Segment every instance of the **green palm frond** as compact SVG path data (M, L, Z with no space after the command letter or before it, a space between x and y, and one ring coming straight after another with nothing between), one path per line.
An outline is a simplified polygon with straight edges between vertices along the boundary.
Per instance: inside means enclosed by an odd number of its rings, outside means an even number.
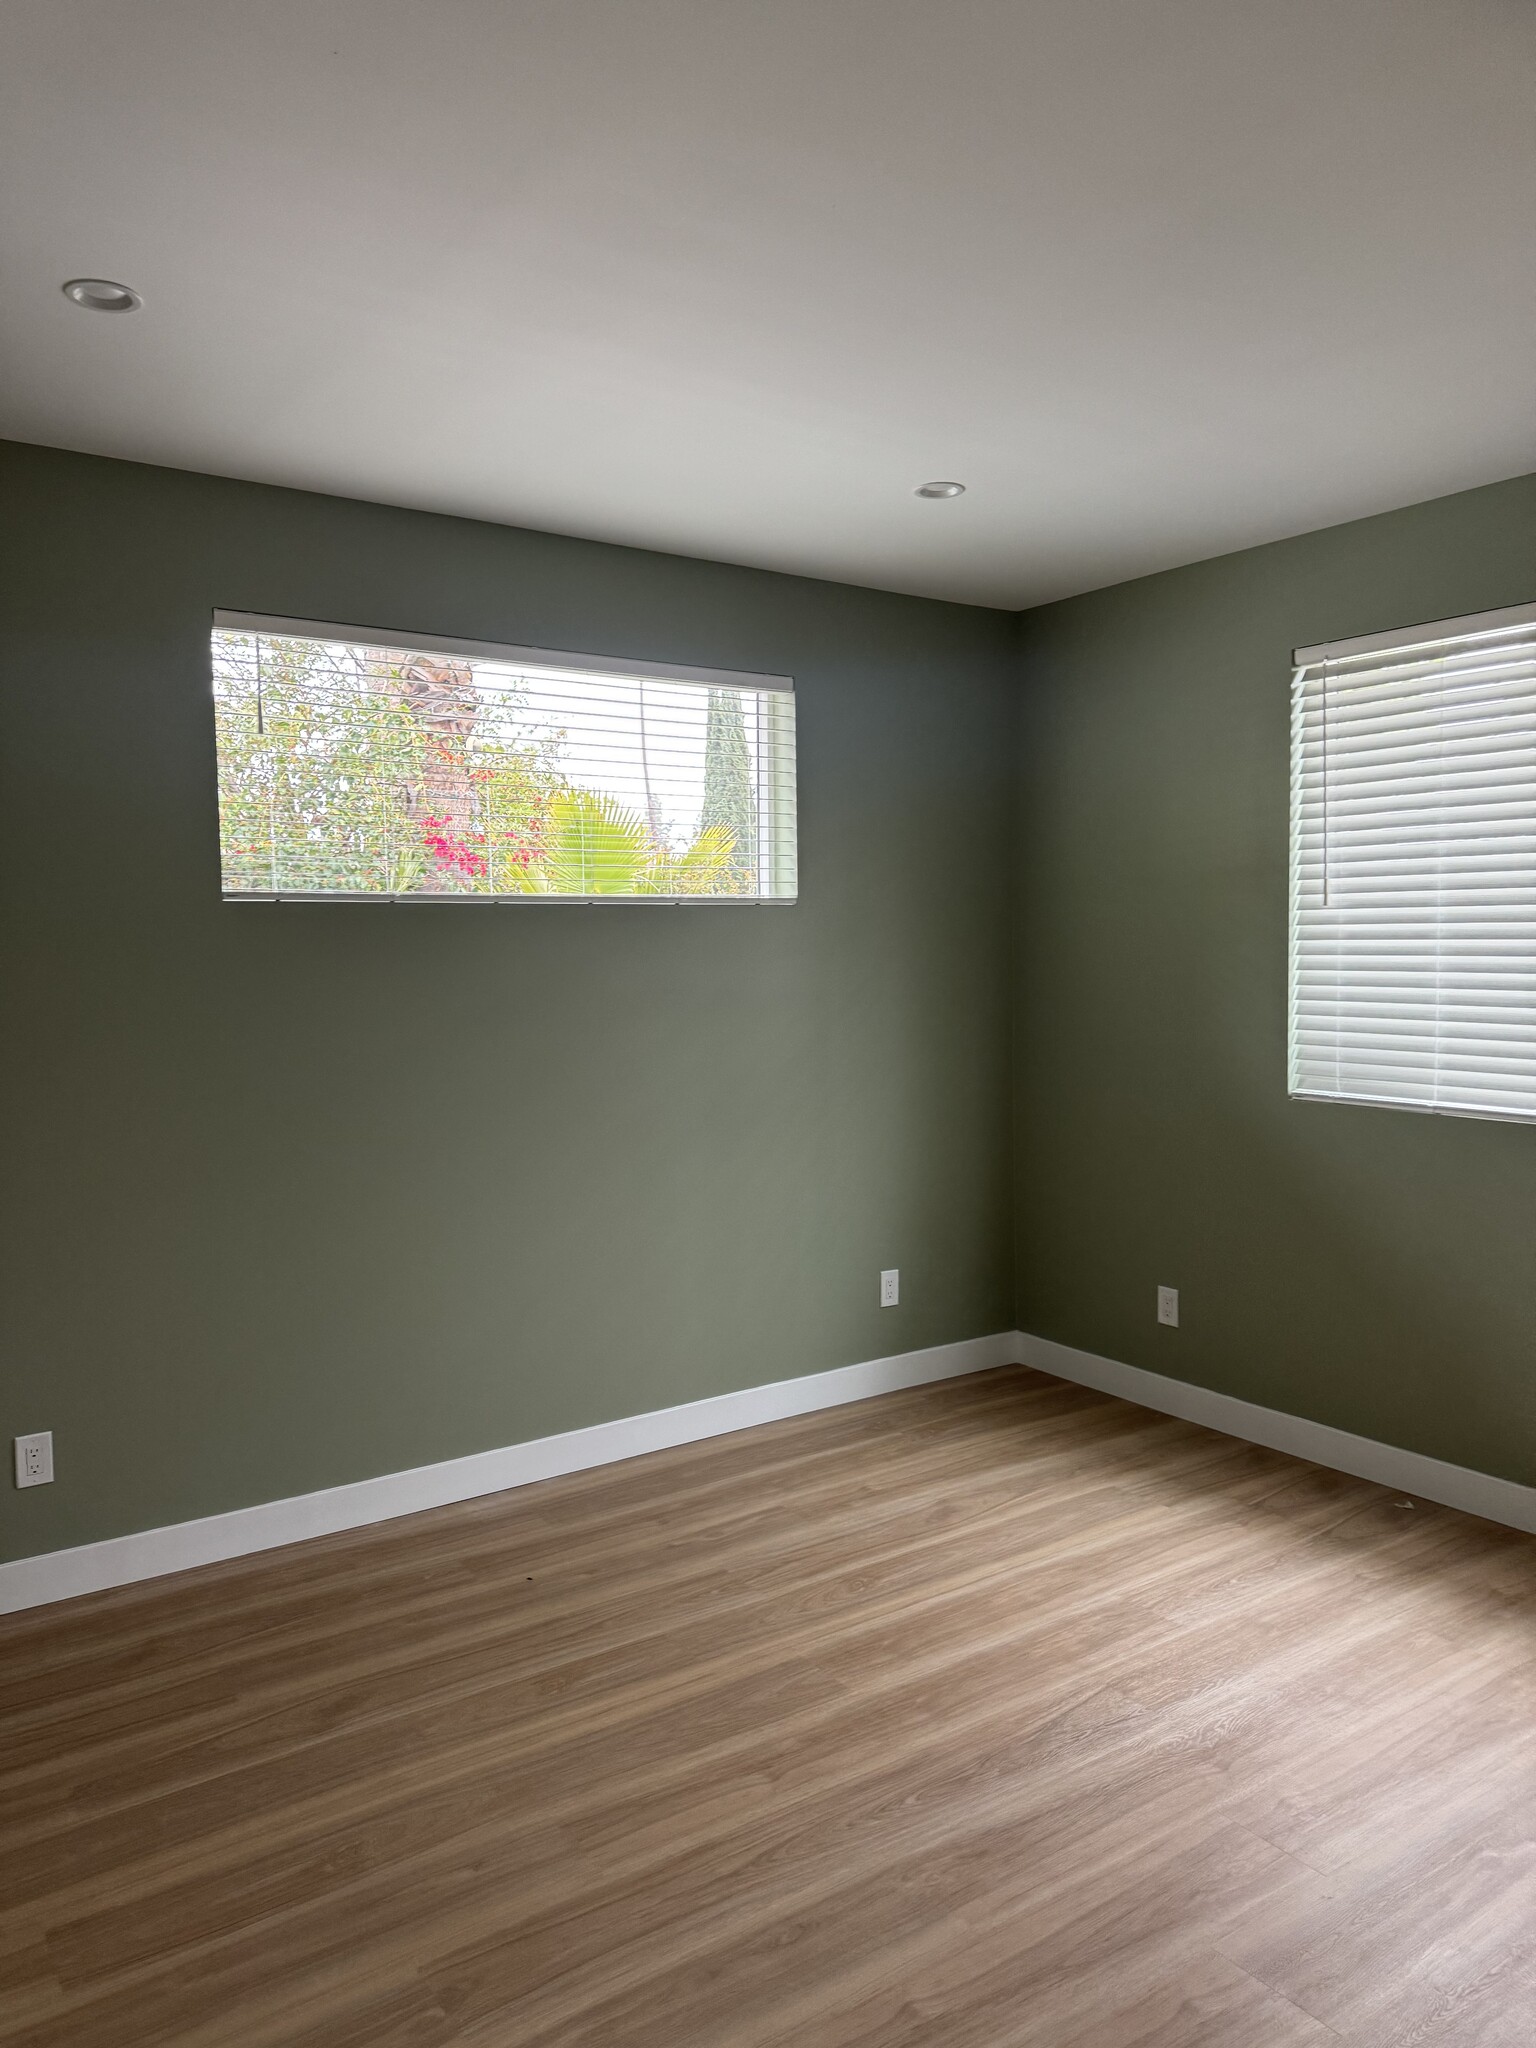
M634 893L644 887L643 877L654 851L644 819L608 797L569 787L556 794L550 805L545 850L537 865L540 878L536 892L578 896Z
M680 856L657 856L640 886L641 892L664 895L727 894L736 893L734 864L735 834L722 825L711 825L702 831Z

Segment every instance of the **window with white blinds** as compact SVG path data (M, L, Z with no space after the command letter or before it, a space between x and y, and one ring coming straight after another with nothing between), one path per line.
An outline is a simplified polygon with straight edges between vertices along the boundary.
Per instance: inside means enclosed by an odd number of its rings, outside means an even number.
M1290 1085L1292 1094L1466 1115L1536 1120L1536 609L1533 605L1297 651L1293 701Z
M212 651L223 889L227 900L786 902L796 900L795 704L791 679L655 665L217 612Z

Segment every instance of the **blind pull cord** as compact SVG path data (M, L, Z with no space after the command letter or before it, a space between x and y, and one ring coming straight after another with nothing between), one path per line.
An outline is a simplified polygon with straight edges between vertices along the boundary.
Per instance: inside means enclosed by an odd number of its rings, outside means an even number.
M1331 832L1329 800L1330 702L1331 662L1325 658L1323 665L1322 688L1322 905L1325 910L1330 906Z

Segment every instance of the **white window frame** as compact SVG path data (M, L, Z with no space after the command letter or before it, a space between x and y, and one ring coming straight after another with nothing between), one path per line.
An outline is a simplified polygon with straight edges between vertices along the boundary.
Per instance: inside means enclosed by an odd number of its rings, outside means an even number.
M365 627L218 608L213 611L210 630L284 636L385 650L406 650L624 678L757 692L759 759L768 762L767 779L776 801L758 804L759 862L763 871L789 877L794 885L783 893L748 895L606 893L586 895L544 893L332 891L223 891L223 901L232 904L313 903L469 904L542 906L721 905L742 909L796 904L798 900L798 790L793 716L785 725L775 720L775 701L794 704L795 684L791 676L529 647L393 628ZM778 826L778 800L786 794L792 827L785 847Z
M1288 1072L1291 1097L1497 1121L1536 1123L1536 605L1532 603L1296 649L1293 654Z

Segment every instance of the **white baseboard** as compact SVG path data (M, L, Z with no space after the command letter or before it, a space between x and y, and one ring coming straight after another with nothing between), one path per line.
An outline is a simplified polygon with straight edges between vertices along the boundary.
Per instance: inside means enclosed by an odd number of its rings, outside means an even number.
M733 1392L556 1435L194 1520L0 1564L0 1615L365 1525L772 1421L1013 1362L1018 1358L1018 1333L1001 1332Z
M1020 1334L1015 1355L1032 1367L1141 1405L1282 1452L1528 1532L1536 1532L1536 1489L1149 1371L1039 1337Z
M738 1391L536 1440L0 1565L0 1615L294 1543L812 1411L1016 1362L1266 1447L1399 1489L1525 1531L1536 1533L1536 1489L1456 1465L1031 1335L1003 1332Z

